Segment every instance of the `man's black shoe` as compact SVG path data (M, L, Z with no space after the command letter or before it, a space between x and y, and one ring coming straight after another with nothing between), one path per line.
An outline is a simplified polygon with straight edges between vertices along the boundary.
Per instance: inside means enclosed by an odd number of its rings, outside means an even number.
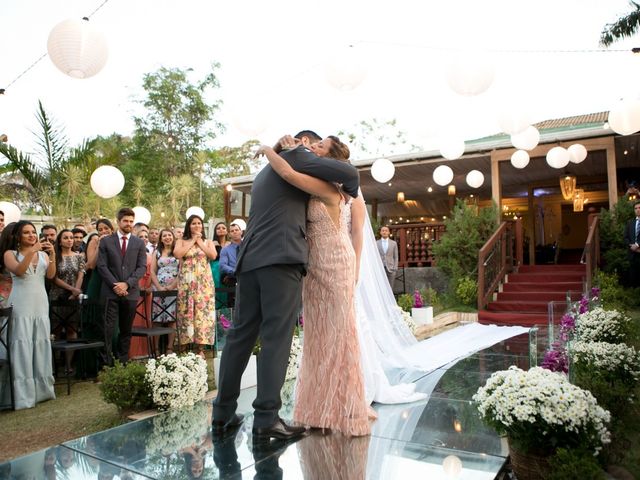
M241 425L244 419L244 415L240 414L234 414L229 420L225 421L213 420L212 423L212 432L215 434L222 434L237 427Z
M288 440L299 437L306 433L306 428L304 427L287 425L279 416L274 423L269 427L259 428L261 427L253 427L252 432L254 437L261 439L265 439L274 438L282 440Z

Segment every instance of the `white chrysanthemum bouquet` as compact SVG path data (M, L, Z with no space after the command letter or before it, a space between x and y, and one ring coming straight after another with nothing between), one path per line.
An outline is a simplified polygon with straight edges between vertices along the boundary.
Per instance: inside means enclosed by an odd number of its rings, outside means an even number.
M473 398L484 421L499 433L508 436L510 443L522 451L547 454L559 447L570 448L579 446L592 449L597 453L603 445L610 442L610 435L606 426L610 420L609 412L600 407L591 393L571 384L565 375L537 367L524 371L512 365L508 370L495 372L477 392Z
M148 453L156 453L167 456L177 452L195 443L199 445L202 441L202 437L206 436L210 427L206 402L199 402L193 405L178 410L173 409L153 417L153 431L146 443L146 449Z
M152 359L147 362L146 373L146 378L152 390L152 399L157 408L163 410L190 406L203 399L208 389L207 380L207 368L205 360L199 356L192 353L180 356L173 354L160 356L157 360Z
M597 342L620 343L624 342L628 336L631 321L629 317L616 310L605 310L601 307L597 307L589 311L579 314L576 319L575 330L575 336L579 341L588 342Z

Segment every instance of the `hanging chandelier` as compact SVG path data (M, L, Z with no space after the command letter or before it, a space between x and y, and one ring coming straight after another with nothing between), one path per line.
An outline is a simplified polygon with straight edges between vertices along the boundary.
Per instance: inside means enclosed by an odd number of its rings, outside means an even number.
M572 200L576 191L576 177L572 175L565 175L559 178L561 191L564 199L567 200Z
M573 200L573 211L576 212L582 212L584 208L584 190L582 189L577 189L576 188L575 193Z

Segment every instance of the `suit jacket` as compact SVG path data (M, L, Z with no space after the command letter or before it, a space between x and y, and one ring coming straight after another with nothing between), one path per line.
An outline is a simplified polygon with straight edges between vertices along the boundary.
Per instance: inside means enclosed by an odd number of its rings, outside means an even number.
M259 173L254 180L251 192L251 204L248 225L237 257L236 274L270 265L285 264L297 264L306 265L308 258L308 247L306 239L306 211L309 195L283 180L268 164ZM329 182L342 183L344 191L355 198L358 194L359 177L356 168L347 163L316 156L304 147L299 147L280 154L295 170Z
M96 268L102 280L102 296L108 298L119 298L113 291L113 284L119 282L126 282L128 286L127 300L136 300L139 296L139 280L145 275L147 254L144 242L137 237L131 234L127 243L127 249L124 258L122 256L119 236L117 232L100 240L98 257Z
M388 239L388 246L386 254L383 249L382 242L382 238L377 241L378 250L380 254L382 262L387 271L392 272L397 271L398 267L398 249L397 244L394 240Z
M636 243L640 243L640 239L636 235L636 217L635 217L629 221L626 226L624 232L624 242L628 249L629 245ZM634 254L631 250L628 250L630 256Z

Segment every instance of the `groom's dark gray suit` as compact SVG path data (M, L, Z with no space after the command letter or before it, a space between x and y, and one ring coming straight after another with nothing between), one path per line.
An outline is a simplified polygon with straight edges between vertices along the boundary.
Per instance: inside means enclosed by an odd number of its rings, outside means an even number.
M112 339L116 322L118 322L119 328L117 359L122 363L127 363L131 337L131 331L138 299L140 295L138 282L146 273L146 250L144 242L133 234L129 235L128 244L124 258L122 252L119 231L100 240L98 256L96 268L102 280L101 296L105 301L105 311L103 329L106 353L101 362L109 364L113 364L112 345ZM128 286L126 297L119 297L113 290L113 285L118 282L126 282Z
M306 211L309 195L286 182L267 164L255 178L251 191L252 199L248 227L237 259L236 275L238 280L234 324L228 335L221 359L217 396L214 402L214 420L219 421L229 420L235 412L240 391L240 381L258 337L262 340L258 361L258 380L257 395L253 405L255 410L253 428L268 428L276 421L281 404L280 392L285 378L294 326L301 307L301 280L306 271L308 248L306 237ZM280 154L297 171L331 182L342 183L345 191L353 197L357 197L359 180L357 170L350 164L316 156L303 146Z

